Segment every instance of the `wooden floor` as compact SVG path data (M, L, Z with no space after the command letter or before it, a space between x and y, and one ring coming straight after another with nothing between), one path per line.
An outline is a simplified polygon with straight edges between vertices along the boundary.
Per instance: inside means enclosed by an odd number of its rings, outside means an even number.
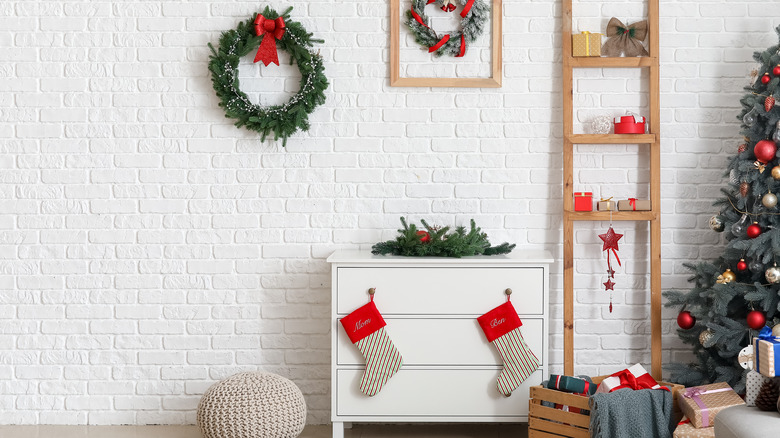
M392 425L358 424L345 431L345 438L445 438L527 438L527 428L525 424L502 425L460 424L434 425ZM5 438L202 438L197 426L0 426L0 437ZM327 425L307 426L299 438L331 438L331 427Z

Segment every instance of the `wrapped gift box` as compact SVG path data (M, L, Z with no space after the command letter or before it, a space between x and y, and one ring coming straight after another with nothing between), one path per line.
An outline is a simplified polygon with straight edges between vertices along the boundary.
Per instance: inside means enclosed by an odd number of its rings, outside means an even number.
M744 401L733 390L726 382L722 382L712 384L688 388L684 390L682 396L679 400L679 404L682 411L696 428L705 428L713 426L715 418L720 411L728 407L739 405L743 405Z
M591 395L595 392L597 385L577 377L551 374L546 388L583 395Z
M597 210L600 211L615 211L616 209L616 204L614 201L608 200L602 200L597 203Z
M645 134L645 125L646 119L641 116L628 115L615 118L614 121L614 130L615 134Z
M746 391L745 402L747 406L751 407L755 406L755 400L759 392L762 385L767 381L774 379L776 384L780 385L780 377L766 377L754 370L749 370L746 379Z
M634 198L630 198L626 200L619 200L617 206L619 211L651 211L651 204L650 200L641 200Z
M574 192L574 211L593 211L592 192Z
M765 327L761 331L758 337L754 339L754 357L755 369L762 375L768 377L780 376L780 347L780 339L776 338L772 335L772 331L770 327Z
M577 57L592 56L601 56L601 34L584 31L580 34L572 34L572 42L573 56Z
M669 389L659 385L655 379L651 376L641 364L636 364L628 368L613 374L602 381L595 393L607 393L625 387L629 387L633 389ZM628 382L633 382L638 386L632 387Z
M715 437L714 427L698 428L694 427L687 418L683 418L676 428L673 434L673 438L706 438Z

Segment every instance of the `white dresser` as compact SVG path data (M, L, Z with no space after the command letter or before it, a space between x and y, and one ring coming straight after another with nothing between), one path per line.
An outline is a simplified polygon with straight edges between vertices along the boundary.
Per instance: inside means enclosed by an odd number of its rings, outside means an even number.
M369 251L337 251L327 259L332 265L332 343L331 406L334 438L343 438L343 422L527 422L529 386L539 384L548 375L548 316L549 266L553 259L548 251L514 251L508 255L456 258L418 258L371 255ZM376 288L374 301L387 323L386 331L403 357L403 366L374 397L361 394L358 385L366 364L356 346L351 343L339 322L341 318L368 302L370 288ZM488 343L475 318L505 302L505 289L512 289L511 300L523 323L522 332L528 346L540 360L540 367L509 397L502 396L496 388L496 381L503 362L495 347Z

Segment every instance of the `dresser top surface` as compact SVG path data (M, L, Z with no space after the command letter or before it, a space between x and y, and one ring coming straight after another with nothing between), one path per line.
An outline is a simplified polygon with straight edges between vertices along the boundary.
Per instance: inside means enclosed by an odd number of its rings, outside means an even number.
M326 260L331 263L389 264L450 264L489 265L514 264L549 264L553 262L552 254L545 250L515 250L508 254L487 256L472 256L459 258L443 257L409 257L386 255L373 255L370 250L337 250Z

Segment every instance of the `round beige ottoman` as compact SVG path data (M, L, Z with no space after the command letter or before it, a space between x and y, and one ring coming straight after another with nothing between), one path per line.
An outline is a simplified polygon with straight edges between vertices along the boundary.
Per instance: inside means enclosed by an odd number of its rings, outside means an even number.
M275 374L264 372L247 372L235 375L214 384L205 393L199 403L197 414L197 422L204 438L295 438L303 431L306 420L306 405L301 391L292 381Z

